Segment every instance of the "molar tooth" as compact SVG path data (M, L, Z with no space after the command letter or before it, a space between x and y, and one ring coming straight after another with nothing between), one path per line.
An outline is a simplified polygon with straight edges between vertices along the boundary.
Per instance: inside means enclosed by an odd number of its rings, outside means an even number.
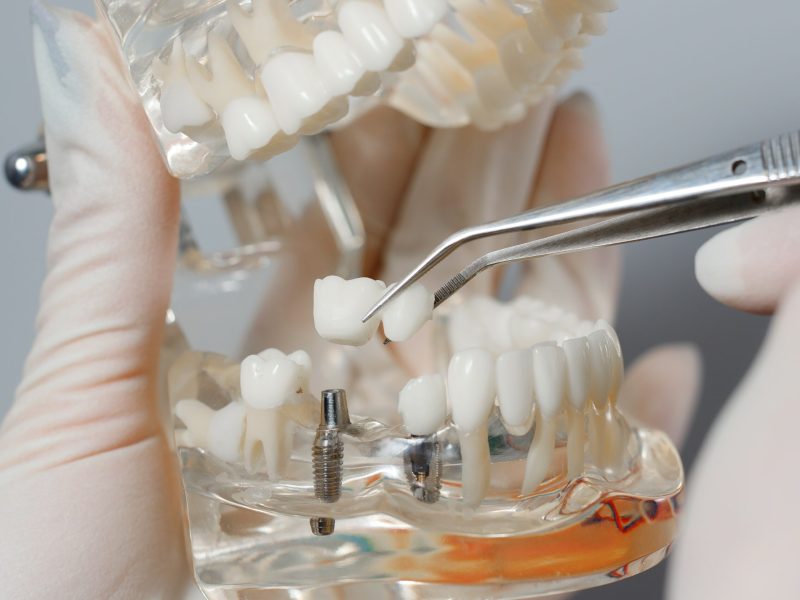
M562 348L551 344L541 344L533 348L533 364L536 395L536 426L526 465L524 481L522 487L522 495L532 494L548 474L555 443L557 419L563 408L566 389L566 359Z
M165 127L175 134L189 127L196 127L204 125L213 119L214 114L208 106L200 97L194 89L189 81L186 69L184 49L180 38L175 38L167 64L162 67L162 78L163 84L161 88L160 99L161 112Z
M239 402L232 402L210 416L207 438L207 449L220 459L230 462L237 462L241 459L243 438L245 429L245 407Z
M192 446L199 448L206 448L208 441L208 433L210 421L214 413L212 409L205 404L195 399L185 399L176 403L175 408L175 414L185 425L187 434L184 438L185 442Z
M435 434L443 424L447 416L447 403L444 380L441 375L434 374L423 376L409 380L399 394L399 412L407 429L411 435L424 436Z
M323 31L314 38L313 47L314 57L318 71L326 88L335 96L348 95L366 84L365 79L370 79L375 92L380 83L379 78L374 73L367 73L357 54L339 31Z
M425 35L447 14L448 4L446 0L384 0L384 7L391 23L395 30L402 36L406 38L413 38Z
M495 388L494 362L490 353L482 348L463 350L452 357L448 370L447 395L452 408L452 419L458 431L462 460L462 494L465 505L476 508L484 498L489 486L490 453L488 443L487 422L494 404Z
M244 456L245 468L252 473L264 468L271 480L276 481L280 480L286 471L291 454L291 447L293 439L294 425L286 416L282 407L267 409L259 409L248 406L246 410L246 425L244 443Z
M381 315L377 314L363 324L360 320L385 291L385 283L366 278L360 278L348 281L334 275L315 281L314 294L314 322L317 333L323 338L334 343L357 346L366 344L373 336L379 324Z
M434 301L434 296L421 283L416 283L394 299L383 311L383 326L386 337L394 342L401 342L409 339L432 317Z
M567 447L568 469L568 477L571 481L583 473L585 458L585 411L589 395L590 369L588 340L584 337L564 340L562 347L565 354L568 377L569 423Z
M240 380L242 398L246 404L257 409L270 409L277 408L289 401L302 389L303 373L301 367L295 362L284 355L273 357L266 359L258 355L250 355L242 362Z
M523 435L531 428L533 417L534 387L533 372L533 355L531 349L523 349L506 352L499 356L496 363L497 392L498 402L502 418L509 432L515 435Z
M370 0L344 0L339 8L338 17L339 26L344 36L357 53L363 65L369 70L378 72L387 70L393 63L403 49L405 43L392 26L387 15L381 7Z
M346 114L347 106L346 99L339 99L334 110L324 110L334 98L324 85L313 56L305 52L285 51L271 57L261 69L261 82L269 98L281 129L288 135L296 133L303 127L317 131Z

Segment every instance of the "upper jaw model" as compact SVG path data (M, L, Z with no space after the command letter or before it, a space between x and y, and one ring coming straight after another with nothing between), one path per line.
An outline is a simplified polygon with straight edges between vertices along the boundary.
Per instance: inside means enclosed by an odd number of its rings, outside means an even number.
M402 382L385 378L377 367L370 384L332 390L316 358L303 351L265 350L236 363L218 356L190 354L172 367L170 386L193 537L205 535L209 523L219 519L217 501L252 514L266 515L262 528L281 543L264 537L271 568L265 587L350 581L365 582L387 571L398 579L435 586L468 584L472 594L497 594L496 584L513 586L496 597L512 597L522 588L527 595L590 586L646 568L663 557L675 532L675 499L682 487L682 469L675 449L663 434L631 426L616 406L623 373L622 351L613 328L606 321L585 321L559 308L525 296L506 303L487 297L468 297L434 318L432 295L419 283L399 296L367 323L360 322L365 310L387 289L383 282L330 276L315 282L313 319L316 331L344 354L376 354L384 335L397 342L431 334L443 352L426 372L410 373ZM394 390L394 417L379 421L374 418L370 385ZM308 534L309 518L312 532L333 540L306 552L293 542ZM199 553L193 557L216 573L228 559ZM253 548L255 531L241 540L244 561ZM347 398L371 411L362 416L347 411ZM459 574L477 559L480 570L468 579ZM301 577L289 565L307 573Z
M154 11L132 25L130 15L109 0L100 0L130 62L132 76L174 175L187 177L208 172L229 157L239 160L271 157L292 147L301 136L316 133L383 102L426 124L439 127L471 124L491 130L521 119L527 109L555 91L572 70L581 65L581 51L591 37L605 32L605 13L615 9L615 0L262 0L196 3L173 10ZM170 39L165 46L150 47L148 39L165 39Z

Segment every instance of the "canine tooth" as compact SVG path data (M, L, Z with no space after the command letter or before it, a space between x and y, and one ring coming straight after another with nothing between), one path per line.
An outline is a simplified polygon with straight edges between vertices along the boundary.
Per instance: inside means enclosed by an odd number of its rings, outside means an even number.
M567 363L568 385L569 417L567 449L568 479L574 479L582 474L585 461L585 418L584 414L589 396L590 369L588 340L584 337L565 340L562 345Z
M395 342L401 342L409 339L432 317L434 301L434 295L420 283L416 283L394 299L383 311L383 327L386 337Z
M468 433L459 432L459 441L462 460L462 497L465 505L472 508L477 508L485 497L489 487L490 479L490 450L488 442L488 426L484 424L475 431Z
M425 35L445 16L448 10L448 4L446 0L384 0L384 7L391 23L397 33L406 38L413 38Z
M337 276L332 275L315 282L314 293L314 322L317 333L323 338L334 343L357 346L366 344L374 334L379 324L381 315L375 315L365 323L360 322L363 316L386 290L383 282L365 278L360 278L347 281Z
M323 110L333 98L323 83L321 74L316 66L314 57L310 53L290 51L284 51L270 58L263 67L260 75L262 84L268 96L280 127L286 133L290 135L298 132L304 124L309 127L318 129L343 116L346 111L339 110L331 121L325 122L330 116L322 117Z
M199 448L207 448L208 433L210 421L214 413L212 409L205 404L195 399L185 399L176 403L175 408L175 414L182 421L186 427L186 434L183 439L187 444Z
M457 428L462 458L462 491L464 503L471 507L477 507L485 496L489 482L490 456L488 442L487 422L494 404L495 390L494 362L490 353L482 348L476 348L461 351L452 357L448 369L447 394L452 412L452 419Z
M277 408L292 400L302 389L304 375L301 366L284 355L278 356L270 356L266 359L258 355L250 355L242 362L240 374L240 383L242 398L247 405L257 409L272 409Z
M532 493L543 481L549 470L555 443L557 419L563 408L566 390L566 360L563 348L550 344L542 344L533 348L533 366L536 396L536 426L533 439L528 456L522 490L523 496Z
M369 70L378 72L387 70L395 60L403 48L405 43L392 26L386 13L381 7L370 0L344 0L339 8L338 17L339 26L345 38L354 49L361 60L362 64Z
M433 374L411 379L400 392L399 399L399 411L406 427L411 435L425 436L435 434L443 424L447 416L447 404L444 380L441 375Z
M531 349L524 349L506 352L499 356L496 363L497 397L502 418L508 430L515 435L522 435L531 428L533 417L534 387L533 372L533 355Z
M251 13L247 13L239 4L237 0L226 0L227 10L234 27L256 66L263 64L275 48L287 46L310 48L311 38L309 31L293 17L287 0L253 0Z
M245 406L238 402L232 402L213 414L209 421L207 448L211 453L223 460L230 462L236 462L241 459L243 438L245 427Z
M461 432L468 433L475 431L486 423L493 407L495 396L495 384L494 361L490 353L481 347L460 351L451 358L448 370L448 396L452 409L452 420Z
M177 133L188 127L196 127L204 125L213 119L214 114L207 104L203 101L194 89L189 81L186 69L184 49L180 38L175 38L167 64L163 67L163 84L161 88L160 103L163 121L166 128L173 133Z
M314 38L313 47L314 59L323 83L330 93L337 96L349 94L358 88L367 75L366 71L357 54L339 31L323 31Z

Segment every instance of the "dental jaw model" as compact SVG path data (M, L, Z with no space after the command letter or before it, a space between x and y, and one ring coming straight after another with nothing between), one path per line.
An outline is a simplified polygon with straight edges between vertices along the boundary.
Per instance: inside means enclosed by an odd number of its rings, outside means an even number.
M554 92L571 71L581 66L581 51L591 36L605 33L605 14L615 8L614 0L279 0L227 0L223 2L145 2L100 0L100 5L127 58L133 80L173 173L183 178L208 173L228 159L266 158L288 150L301 135L310 135L354 117L380 102L394 107L429 125L443 127L471 124L492 130L521 119L527 109Z
M314 321L318 331L344 353L394 351L380 342L390 329L413 344L427 327L448 352L441 369L411 376L395 389L395 420L381 421L347 411L346 396L355 402L362 389L309 391L317 371L305 351L287 354L271 348L236 363L215 355L190 354L174 366L170 376L179 455L182 465L195 568L204 591L231 590L334 589L346 594L377 593L376 584L393 598L415 588L437 597L520 597L597 585L639 572L662 559L675 533L676 499L682 488L682 471L678 454L663 434L629 426L615 405L623 368L616 335L606 322L583 321L558 308L525 297L506 304L485 296L456 303L448 313L432 317L432 298L423 285L402 294L366 325L359 318L387 286L366 278L348 280L333 276L317 281L314 292ZM338 398L338 417L329 415L329 398Z

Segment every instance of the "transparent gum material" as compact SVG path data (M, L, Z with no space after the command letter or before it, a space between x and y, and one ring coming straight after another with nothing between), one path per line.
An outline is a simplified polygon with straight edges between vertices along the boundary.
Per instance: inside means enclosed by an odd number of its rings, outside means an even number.
M520 437L509 434L495 414L490 421L491 484L485 499L476 510L464 506L461 495L461 470L458 437L452 425L423 440L408 437L401 426L387 426L370 418L351 415L352 425L343 432L344 458L342 497L331 505L316 500L310 456L320 406L312 401L297 413L291 460L285 477L275 482L195 447L177 447L185 492L189 541L196 579L210 599L281 598L519 598L596 586L634 575L661 561L675 536L678 501L684 476L679 455L664 433L620 423L627 441L622 459L616 468L600 470L588 458L584 475L573 481L565 480L566 440L560 435L548 477L532 496L519 496L532 432ZM173 404L182 398L198 398L214 410L239 399L239 365L220 355L189 352L181 357L171 369L169 394ZM433 476L420 483L411 466L422 445L426 443ZM335 533L328 537L314 537L309 526L310 518L334 517ZM184 428L177 416L174 421L178 431Z

